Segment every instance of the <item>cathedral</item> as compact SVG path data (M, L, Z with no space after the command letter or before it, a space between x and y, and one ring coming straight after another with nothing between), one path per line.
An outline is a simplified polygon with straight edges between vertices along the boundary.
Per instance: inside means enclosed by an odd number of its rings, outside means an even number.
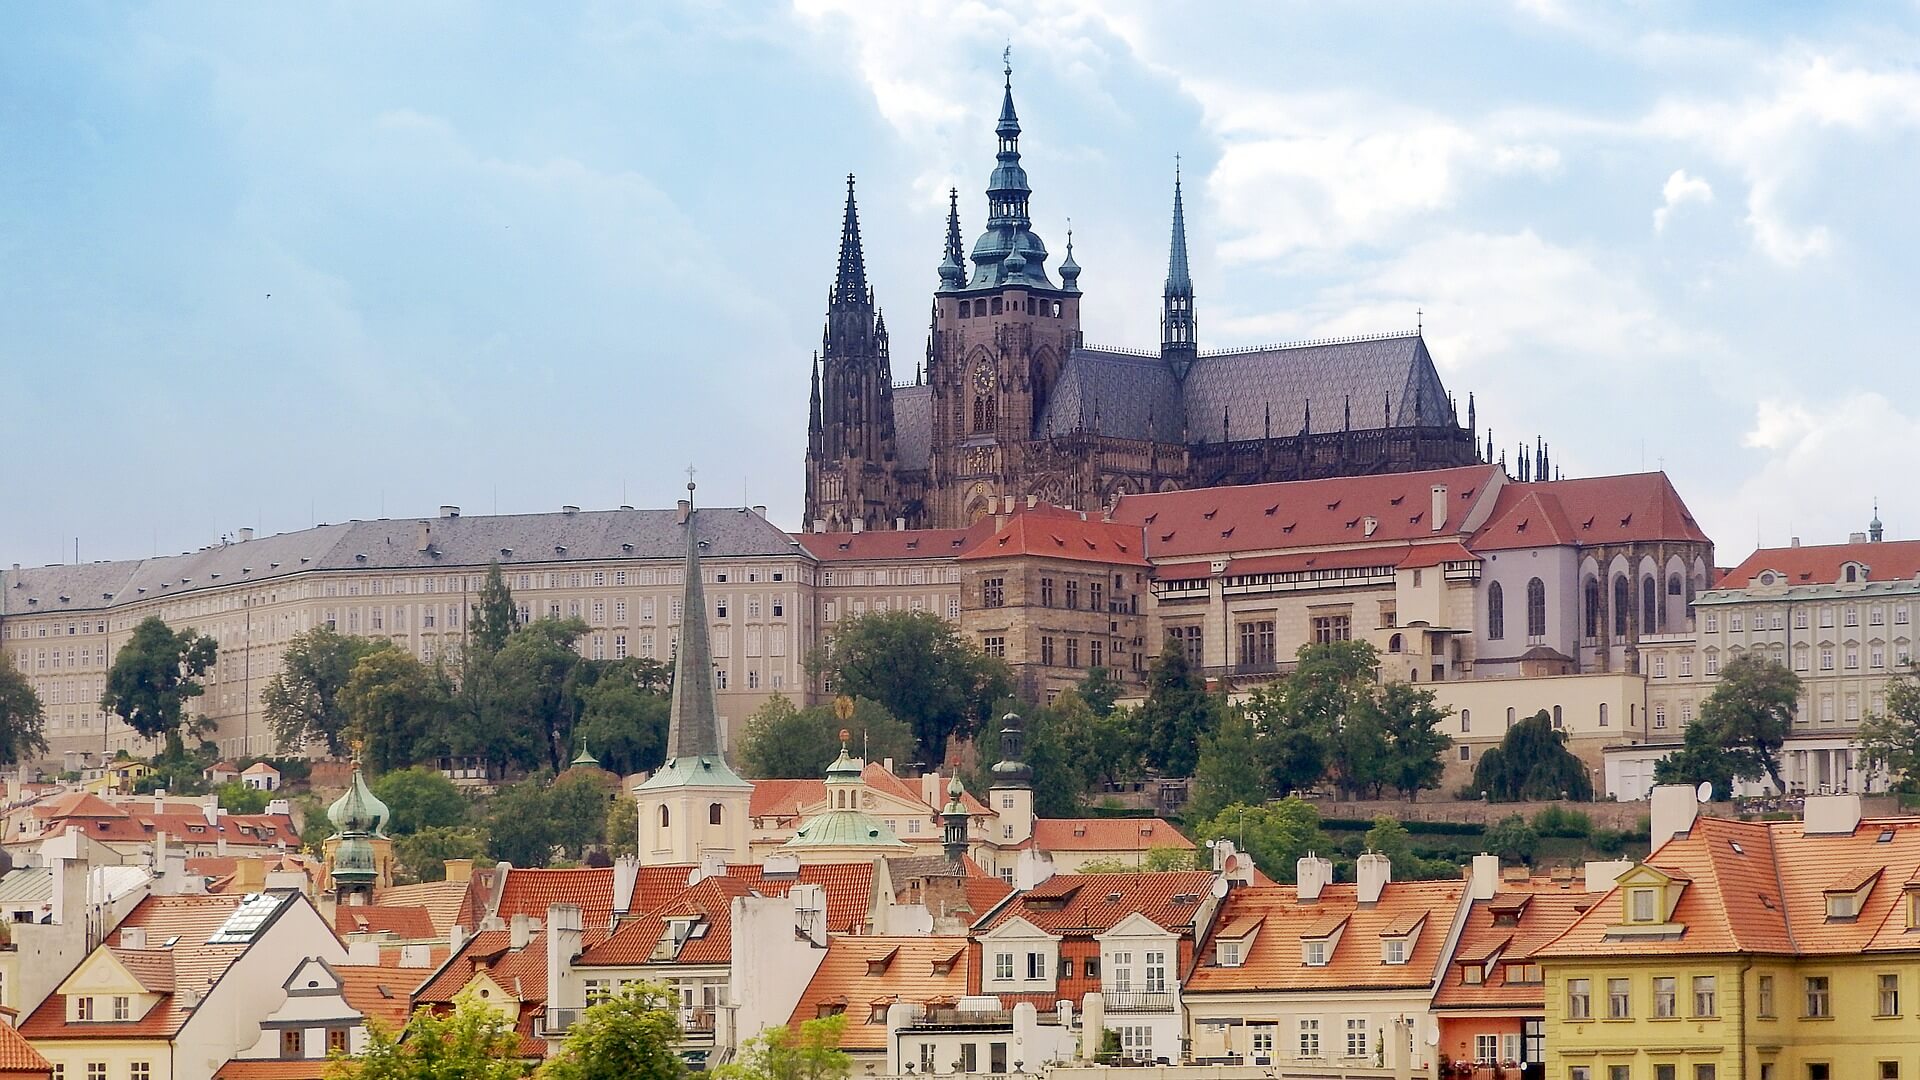
M952 193L924 363L911 382L893 382L887 328L866 275L851 175L822 345L813 362L805 488L806 520L814 531L965 527L1008 497L1097 512L1129 493L1451 467L1480 461L1471 399L1463 426L1418 331L1250 348L1201 350L1178 172L1174 184L1171 241L1157 349L1087 345L1080 324L1081 288L1069 234L1064 257L1050 274L1048 248L1032 227L1009 69L997 124L997 161L986 186L988 222L969 254L963 246L957 192Z

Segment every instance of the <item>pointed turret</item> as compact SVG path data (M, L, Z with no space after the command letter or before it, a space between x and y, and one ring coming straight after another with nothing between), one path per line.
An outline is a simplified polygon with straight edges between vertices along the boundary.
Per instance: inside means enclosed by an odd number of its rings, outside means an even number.
M714 696L713 662L709 638L708 614L701 574L697 516L693 503L695 485L689 481L685 524L686 536L681 633L675 653L666 757L670 763L679 758L719 758L720 742Z
M940 291L957 290L965 285L966 272L964 265L965 257L957 205L957 188L950 188L950 203L942 261L939 266Z
M1044 244L1031 230L1030 204L1031 190L1020 159L1018 140L1021 130L1011 94L1011 63L1006 68L1002 108L995 129L997 140L997 161L986 191L990 201L987 229L975 244L971 257L975 267L970 287L996 287L1009 284L1053 288L1044 266L1048 254Z
M1873 515L1869 523L1868 536L1870 542L1878 543L1883 541L1884 533L1884 526L1878 514L1877 497L1873 503Z
M871 296L866 274L859 230L854 188L855 176L849 172L847 179L847 195L837 273L829 304L857 304L869 302Z
M1003 827L1002 840L1018 844L1032 836L1032 769L1024 760L1024 723L1018 714L1009 712L1002 718L1001 739L1001 760L991 768L993 801Z
M335 831L331 839L330 876L336 902L340 904L370 904L380 875L379 862L374 841L385 839L383 828L390 816L389 807L372 793L357 762L345 793L328 808L327 816Z
M1184 378L1197 356L1197 327L1193 289L1189 268L1180 171L1177 163L1168 275L1163 292L1162 337L1162 356L1179 378Z
M968 831L969 815L963 800L965 790L957 773L950 781L948 788L949 799L942 810L943 834L943 849L948 862L957 868L963 866L968 847Z
M816 351L810 364L811 376L810 413L809 431L810 442L816 442L822 428L819 355Z
M1069 221L1065 257L1059 268L1063 291L1079 293L1078 278L1082 269L1073 257L1072 229Z

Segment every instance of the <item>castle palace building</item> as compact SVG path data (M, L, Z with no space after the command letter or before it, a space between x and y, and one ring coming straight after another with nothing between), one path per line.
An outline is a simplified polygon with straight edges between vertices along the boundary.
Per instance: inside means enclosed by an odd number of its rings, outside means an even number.
M1471 398L1464 427L1418 331L1256 348L1201 350L1178 174L1176 170L1169 265L1161 305L1161 340L1157 350L1088 346L1080 325L1081 286L1069 234L1065 257L1050 274L1048 247L1033 230L1009 70L996 133L998 157L987 186L988 224L969 254L963 247L956 191L950 205L924 366L909 384L892 380L887 329L865 271L851 176L837 270L829 297L822 351L814 359L806 468L806 518L813 531L964 527L1009 499L1042 501L1078 510L1101 510L1123 494L1461 466L1480 462Z

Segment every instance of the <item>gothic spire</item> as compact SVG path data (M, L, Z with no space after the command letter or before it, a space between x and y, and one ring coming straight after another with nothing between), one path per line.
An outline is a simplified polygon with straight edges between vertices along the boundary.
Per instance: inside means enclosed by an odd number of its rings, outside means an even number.
M1183 379L1197 357L1197 328L1192 284L1189 271L1180 172L1176 158L1176 177L1168 275L1163 292L1161 357L1173 368L1176 377Z
M670 764L677 758L720 758L720 749L707 612L702 581L696 512L693 505L694 482L689 480L685 519L686 541L680 638L675 652L666 756Z
M1082 269L1073 257L1073 237L1071 223L1069 218L1066 236L1067 240L1064 260L1059 267L1063 290L1069 292L1079 292L1078 279Z
M830 304L857 304L869 302L870 296L860 238L854 189L855 177L849 172L847 179L847 196L836 280L830 298Z
M823 426L820 377L819 354L815 352L811 366L810 418L809 429L810 436L817 436Z
M1184 220L1182 189L1179 166L1177 161L1169 266L1165 289L1169 295L1178 293L1190 296L1192 292L1192 284L1189 273L1187 244Z
M947 223L943 258L938 269L942 289L957 289L965 284L965 251L963 246L957 202L957 188L950 188L950 203Z
M996 162L986 190L990 206L986 230L976 243L970 256L975 266L971 286L994 289L1011 283L1044 288L1054 287L1044 268L1048 253L1044 243L1031 230L1030 202L1031 189L1020 159L1018 141L1021 130L1011 95L1011 66L1007 63L1002 106L995 129L997 140Z

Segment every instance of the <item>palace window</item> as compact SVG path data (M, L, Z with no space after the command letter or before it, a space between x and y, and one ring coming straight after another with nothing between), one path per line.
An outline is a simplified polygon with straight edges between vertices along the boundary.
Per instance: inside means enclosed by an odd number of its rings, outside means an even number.
M1332 615L1312 618L1312 633L1314 642L1318 644L1326 644L1351 640L1351 618L1347 615Z
M1005 606L1005 585L1004 578L988 578L983 581L983 589L982 598L983 606L987 608L997 608Z
M1050 608L1054 606L1055 596L1055 582L1053 578L1043 576L1040 580L1040 606Z
M1587 1020L1592 1018L1591 1001L1591 980L1584 978L1568 979L1567 988L1567 1019L1572 1020Z
M1527 605L1528 633L1530 642L1545 637L1547 623L1545 586L1540 578L1532 578L1527 585Z
M1503 588L1498 581L1490 583L1488 590L1488 639L1499 640L1504 637L1504 603Z
M1809 976L1804 979L1805 1003L1804 1015L1808 1018L1823 1018L1831 1015L1830 980L1825 976Z

